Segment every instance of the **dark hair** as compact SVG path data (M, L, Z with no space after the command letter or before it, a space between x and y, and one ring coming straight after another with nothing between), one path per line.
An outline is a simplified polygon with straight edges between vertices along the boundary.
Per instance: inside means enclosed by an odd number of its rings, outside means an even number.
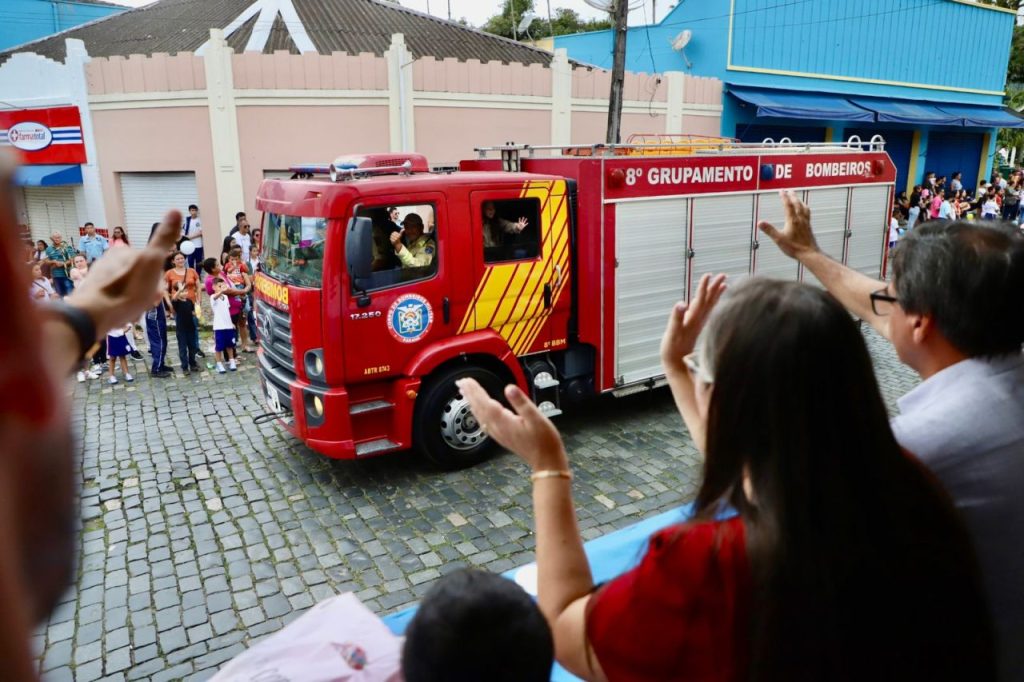
M406 682L474 682L485 679L494 682L546 682L550 679L554 655L553 638L547 622L529 595L515 583L503 577L481 570L461 569L444 576L425 595L416 614L408 626L402 652L402 668Z
M212 275L216 268L218 264L218 260L213 257L207 257L202 263L202 269L208 274Z
M388 206L386 209L387 214L390 216L391 213L398 210L396 206Z
M234 257L241 258L242 252L241 247L237 245L232 246L228 252L228 258Z
M951 177L954 179L959 179L962 175L961 171L958 170L953 173Z
M235 214L235 218L236 222L241 218L246 217L246 213L241 211Z
M1012 225L996 222L943 221L929 224L907 234L894 252L892 266L896 295L902 308L909 313L930 315L941 333L957 350L971 357L986 357L1019 352L1024 341L1024 315L1021 310L1024 291L1024 237Z
M121 238L126 245L130 245L130 241L126 232L122 226L115 226L111 232L111 237L113 238L118 230L120 230Z
M36 245L41 244L46 248L48 247L48 243L44 240L40 239L36 241Z
M918 462L901 451L891 430L864 340L847 311L828 294L806 284L756 279L741 282L710 319L701 351L714 382L708 414L705 469L696 504L698 519L709 520L730 504L744 520L753 580L750 632L751 677L756 680L860 680L877 678L882 670L886 679L992 679L994 672L991 633L979 575L969 538L947 496ZM745 472L751 477L753 501L742 491Z
M197 211L199 210L198 206L194 204L190 204L188 207L188 210L196 209Z
M87 227L91 226L95 227L94 223L92 222L87 222L82 226L87 228Z
M215 284L219 283L223 284L227 284L226 280L222 277L218 277L213 280L214 285Z

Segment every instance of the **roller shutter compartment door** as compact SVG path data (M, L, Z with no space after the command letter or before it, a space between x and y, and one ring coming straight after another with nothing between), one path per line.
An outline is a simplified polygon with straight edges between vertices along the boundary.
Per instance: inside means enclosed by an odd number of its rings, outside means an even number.
M850 235L847 248L847 263L849 267L873 278L880 279L882 263L887 239L890 201L890 188L886 186L873 186L852 188L850 216Z
M978 186L978 172L982 151L983 135L978 133L940 132L930 132L928 139L927 156L924 171L934 171L937 177L947 176L947 188L949 185L948 180L956 170L962 173L962 183L964 188L973 192Z
M849 188L828 188L808 190L806 201L811 211L811 222L818 245L822 251L836 260L842 262L844 257L844 250L846 238ZM822 286L813 274L804 270L803 280L811 285Z
M125 219L124 228L133 247L140 248L147 243L152 224L162 219L166 212L171 209L178 209L185 217L188 205L198 203L195 174L191 172L174 172L170 173L120 173L120 180Z
M616 313L616 383L627 384L662 374L659 349L669 311L674 304L686 297L687 244L689 219L689 199L662 199L618 204L616 208Z
M50 244L52 232L58 232L64 236L65 241L71 240L77 245L79 237L79 225L73 186L59 186L55 187L24 187L25 206L32 238L36 240L42 239Z
M692 293L702 275L723 273L729 275L730 283L749 275L751 264L754 197L751 193L731 196L699 197L693 200L692 234L691 245L693 256L691 260L689 281Z
M754 275L790 281L795 281L799 279L800 269L798 261L785 255L772 239L755 228L755 235L758 246L754 254ZM762 221L766 221L781 230L785 223L785 215L782 202L777 192L771 192L758 195L756 223Z

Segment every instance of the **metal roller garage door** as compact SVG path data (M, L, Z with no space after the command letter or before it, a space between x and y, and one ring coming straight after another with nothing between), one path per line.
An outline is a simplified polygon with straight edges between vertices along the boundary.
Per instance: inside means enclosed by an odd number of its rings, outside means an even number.
M77 244L79 236L79 225L73 186L60 186L56 187L24 187L25 207L33 240L43 239L49 243L53 232L60 232L66 241L70 239Z
M141 248L147 241L153 223L161 219L169 209L176 209L187 215L187 206L194 203L198 205L195 174L191 172L176 172L172 173L120 173L120 180L125 219L124 228L133 247Z
M694 198L693 202L692 239L691 244L693 255L690 265L690 286L695 287L703 274L728 274L732 283L749 275L751 262L754 198L752 193Z
M873 278L881 278L881 266L887 238L890 201L890 186L854 187L852 192L849 231L850 235L847 247L847 266Z
M964 189L976 190L979 179L978 174L984 136L980 133L932 132L929 135L925 170L935 172L937 176L950 176L960 170Z
M836 260L843 263L846 238L849 188L836 188L808 190L806 202L811 209L811 221L818 244L822 251ZM820 283L812 273L805 270L804 281L820 287Z
M779 248L772 239L757 230L755 233L757 245L754 257L755 262L754 275L790 281L799 280L800 268L798 261L785 255ZM782 201L776 192L758 194L757 203L757 222L765 221L780 229L784 228L785 216Z
M620 384L626 384L662 374L660 358L660 342L670 308L686 296L687 237L689 221L689 199L663 199L619 204L616 208L616 375Z

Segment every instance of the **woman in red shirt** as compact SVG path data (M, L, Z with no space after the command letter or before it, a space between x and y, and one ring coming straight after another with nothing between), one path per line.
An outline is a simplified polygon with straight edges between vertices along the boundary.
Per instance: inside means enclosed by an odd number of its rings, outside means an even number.
M657 532L637 567L595 590L576 523L567 458L558 432L516 386L505 390L513 414L470 379L458 382L485 431L531 465L537 542L538 602L553 629L558 662L587 680L701 681L776 680L991 680L994 676L991 632L972 547L949 499L923 467L899 448L892 434L864 340L846 310L826 292L804 284L754 279L743 282L710 316L725 288L725 276L703 277L689 305L676 304L662 342L662 360L673 398L706 462L692 521Z

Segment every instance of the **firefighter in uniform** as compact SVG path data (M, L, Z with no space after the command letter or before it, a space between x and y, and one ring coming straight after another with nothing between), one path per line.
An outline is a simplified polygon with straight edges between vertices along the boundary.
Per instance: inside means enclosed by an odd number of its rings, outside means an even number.
M416 213L409 213L402 222L402 232L395 232L390 235L390 241L403 268L426 267L432 264L436 247L433 241L424 234L424 224L422 218ZM407 245L402 242L402 235L406 237Z

